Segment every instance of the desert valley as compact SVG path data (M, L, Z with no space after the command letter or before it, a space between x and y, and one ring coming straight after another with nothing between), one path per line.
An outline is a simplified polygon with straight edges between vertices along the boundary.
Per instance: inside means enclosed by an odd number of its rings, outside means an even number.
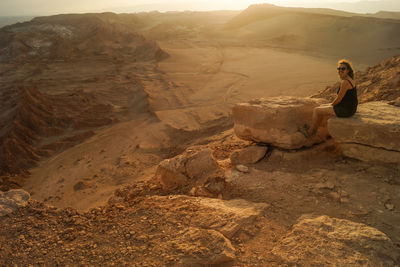
M400 262L400 112L400 12L382 12L364 15L329 9L280 7L267 4L251 5L243 11L113 13L67 14L42 17L0 28L0 266L331 266L398 266ZM360 107L357 119L357 131L349 133L345 119L332 120L320 129L320 140L309 140L295 129L311 119L312 105L333 101L338 88L337 61L343 58L351 59L356 69L355 78ZM267 135L267 142L258 135Z

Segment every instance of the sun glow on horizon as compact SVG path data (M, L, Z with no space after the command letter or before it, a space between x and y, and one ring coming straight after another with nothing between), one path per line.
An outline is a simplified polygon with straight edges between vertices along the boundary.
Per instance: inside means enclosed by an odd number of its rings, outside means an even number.
M400 11L400 0L299 0L221 0L217 1L213 0L118 0L71 0L67 2L59 0L2 0L0 3L0 16L42 15L47 15L63 13L101 12L108 11L120 13L130 13L146 11L153 11L157 10L161 12L170 11L179 11L190 10L194 11L227 10L242 10L254 4L268 3L280 6L305 7L322 7L345 10L352 12L375 12L381 10L396 11Z

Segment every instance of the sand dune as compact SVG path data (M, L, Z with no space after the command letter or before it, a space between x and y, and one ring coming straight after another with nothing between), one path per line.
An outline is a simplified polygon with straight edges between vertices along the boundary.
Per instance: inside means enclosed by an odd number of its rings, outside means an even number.
M394 12L386 11L380 11L373 14L367 14L371 17L373 17L385 19L392 19L399 20L400 18L400 12L398 12L392 11Z
M378 62L399 52L400 37L400 20L388 20L359 16L350 16L346 13L334 12L326 14L325 10L316 9L285 8L268 5L253 5L226 24L226 28L236 33L238 38L244 39L260 46L270 46L285 49L293 50L300 53L308 53L339 58L343 57L350 58L354 61L365 66L378 63Z

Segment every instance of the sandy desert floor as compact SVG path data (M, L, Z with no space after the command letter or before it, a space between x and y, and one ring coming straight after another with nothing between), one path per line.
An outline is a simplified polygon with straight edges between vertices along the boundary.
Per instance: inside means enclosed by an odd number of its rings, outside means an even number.
M231 109L235 103L249 100L255 98L282 95L307 96L319 92L337 80L335 66L335 62L318 58L281 52L275 50L240 47L221 47L188 45L165 43L160 47L170 54L169 58L161 62L155 67L146 67L146 71L138 77L149 97L149 109L153 111L157 118L147 115L98 130L94 136L85 142L41 163L38 167L31 170L31 175L23 188L33 193L34 198L56 206L65 207L69 206L86 210L105 202L119 186L151 175L156 165L166 156L163 150L176 150L177 145L183 148L184 144L183 140L179 140L179 135L196 137L196 133L211 127L222 128L229 126ZM114 98L121 102L125 93L133 94L127 89L123 89L124 84L129 84L129 79L121 85L118 93L114 95L105 88L115 84L115 77L110 77L112 85L102 84L102 89L96 86L96 96L103 94L108 98ZM119 68L117 76L122 77L130 74L131 69L126 65ZM108 69L97 68L100 74ZM129 103L120 103L120 106L129 106ZM82 71L89 67L81 66ZM80 75L91 77L81 72ZM52 74L46 73L47 78Z

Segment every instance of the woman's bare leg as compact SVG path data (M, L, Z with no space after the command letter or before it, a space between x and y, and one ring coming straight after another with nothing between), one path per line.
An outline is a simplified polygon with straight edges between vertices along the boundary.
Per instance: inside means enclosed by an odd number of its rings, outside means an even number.
M328 116L334 116L335 114L333 108L333 106L329 104L325 104L315 108L313 112L312 124L309 130L309 134L311 135L315 134L319 126L323 120L325 118Z

